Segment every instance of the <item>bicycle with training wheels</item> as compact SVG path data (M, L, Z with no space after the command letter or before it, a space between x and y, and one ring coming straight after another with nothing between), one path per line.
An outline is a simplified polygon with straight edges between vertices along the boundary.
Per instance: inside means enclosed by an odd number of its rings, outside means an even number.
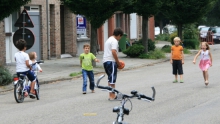
M132 103L130 99L135 97L139 99L140 100L145 100L150 102L155 100L155 98L156 92L154 87L151 87L153 91L153 93L152 97L149 97L143 94L139 93L135 90L133 90L131 91L131 95L127 95L122 93L115 89L109 86L103 86L99 85L100 80L103 78L104 78L105 75L103 75L99 77L97 81L96 86L98 88L103 89L116 94L117 98L121 98L121 105L119 106L117 106L113 108L113 112L117 113L117 116L116 121L113 122L113 124L125 124L127 123L123 122L124 118L124 115L129 115L130 111L131 113L132 107ZM129 111L129 109L125 107L125 105L128 100L131 104L131 108Z
M26 98L30 92L30 88L31 80L30 82L25 74L20 74L19 78L18 76L17 78L17 74L14 74L13 81L14 79L13 83L14 87L14 96L17 103L21 103L25 100L23 99ZM39 82L37 76L38 70L36 70L35 73L36 78L36 82L34 88L37 101L38 100L40 99L39 91L40 87ZM31 65L32 68L35 64L40 64L45 62L41 60L42 61L38 61L32 64Z

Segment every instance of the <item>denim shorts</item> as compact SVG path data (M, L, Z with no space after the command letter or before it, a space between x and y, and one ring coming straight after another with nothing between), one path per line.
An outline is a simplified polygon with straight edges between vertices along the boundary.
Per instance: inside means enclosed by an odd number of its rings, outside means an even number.
M26 75L31 82L35 81L36 80L36 76L35 78L34 73L29 70L28 71L22 72L17 72L17 76L19 77L21 73L22 74Z
M111 84L115 84L117 77L117 66L116 62L108 61L104 63L103 64L106 74L108 75L108 82Z

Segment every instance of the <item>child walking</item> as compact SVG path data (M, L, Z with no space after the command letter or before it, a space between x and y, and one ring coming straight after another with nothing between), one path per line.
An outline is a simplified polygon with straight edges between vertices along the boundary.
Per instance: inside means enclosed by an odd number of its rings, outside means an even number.
M174 40L174 44L171 48L171 51L170 62L172 65L173 71L173 75L175 75L175 81L174 79L173 83L177 83L178 81L178 75L180 75L180 83L184 83L183 78L183 69L182 64L184 64L184 57L183 48L180 44L181 41L179 37L175 37Z
M193 62L195 65L197 57L200 55L200 61L199 66L203 73L203 75L206 87L209 83L208 78L208 70L210 66L211 68L212 64L212 56L210 52L210 48L207 42L202 42L201 46L201 50L198 52L194 58Z
M91 89L92 93L94 93L94 89L95 85L94 80L93 68L92 63L93 59L95 62L99 62L99 60L93 55L95 54L90 53L90 46L89 44L85 44L83 47L84 51L84 53L80 54L80 64L82 68L83 83L83 87L82 88L83 94L86 94L87 86L87 76L88 76L90 84L89 87L90 85L90 91Z

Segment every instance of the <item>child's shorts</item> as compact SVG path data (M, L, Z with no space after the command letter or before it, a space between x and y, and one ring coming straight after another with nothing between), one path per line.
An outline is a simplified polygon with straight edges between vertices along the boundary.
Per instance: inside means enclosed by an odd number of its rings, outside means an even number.
M115 84L117 77L117 66L116 62L108 61L104 63L103 64L106 74L108 75L108 82L111 84Z
M17 76L19 77L21 73L22 74L26 75L31 82L35 81L36 80L36 76L35 78L34 73L29 70L25 72L17 72Z
M183 60L173 60L172 67L173 65L173 74L176 75L178 74L181 75L183 74L182 61Z

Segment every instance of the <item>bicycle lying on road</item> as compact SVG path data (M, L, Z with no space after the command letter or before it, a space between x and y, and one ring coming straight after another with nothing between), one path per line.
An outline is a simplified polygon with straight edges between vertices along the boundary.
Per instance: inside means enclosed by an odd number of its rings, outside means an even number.
M153 91L153 93L152 97L149 97L143 94L138 93L136 90L132 90L130 95L123 94L117 90L109 86L100 86L99 84L100 80L106 75L103 75L99 77L96 84L96 87L102 89L106 90L110 92L116 93L117 98L121 98L121 106L117 106L113 108L113 112L117 113L117 117L115 122L112 123L115 124L125 124L125 122L123 122L124 119L124 115L129 115L129 113L132 109L132 103L130 99L131 98L135 97L139 99L140 100L145 100L150 102L155 100L155 98L156 92L154 87L151 87ZM131 105L131 109L125 108L125 105L127 101L130 101Z
M31 80L30 82L25 74L20 74L19 78L18 76L17 78L17 74L14 74L14 80L13 78L14 82L13 81L14 89L14 96L17 103L21 103L23 102L25 97L29 95L28 94L30 93L30 88ZM38 79L37 77L38 69L34 72L36 77L36 82L34 87L35 91L35 94L38 101L40 99L39 92L39 88L40 88ZM30 65L33 67L36 64L44 63L42 62L44 61L39 61Z

